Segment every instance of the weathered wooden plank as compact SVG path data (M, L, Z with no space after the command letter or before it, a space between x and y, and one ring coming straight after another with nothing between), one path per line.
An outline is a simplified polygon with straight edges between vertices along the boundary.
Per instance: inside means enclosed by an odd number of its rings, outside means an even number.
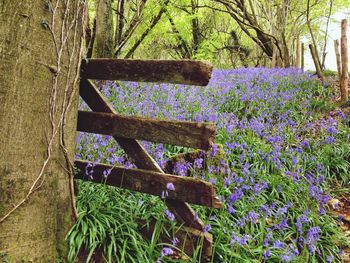
M173 121L154 119L150 119L139 117L129 116L125 116L117 114L96 112L78 111L78 131L92 133L116 136L122 138L137 139L161 143L183 146L200 149L207 150L211 147L215 139L215 125L210 123L202 123L179 121Z
M83 60L81 66L81 77L88 79L111 80L121 80L143 82L154 82L173 83L206 86L211 78L212 70L212 66L206 62L186 60L142 60L120 59L101 59L93 59Z
M153 159L139 142L133 139L128 139L113 137L124 150L129 157L138 168L164 173L155 160ZM80 95L91 109L94 111L116 113L115 109L108 102L90 80L82 79L80 83ZM192 208L185 202L175 200L167 199L166 204L171 212L175 215L177 221L195 229L203 230L205 224L196 215Z
M213 238L211 234L207 232L200 231L196 229L182 226L182 227L175 230L174 236L177 240L176 246L178 250L172 249L177 253L171 256L176 256L181 259L187 259L192 257L198 245L202 247L202 257L200 262L207 262L211 260L212 254L212 248ZM152 239L152 237L156 227L156 221L147 222L139 219L138 222L140 233L148 239ZM165 235L165 233L162 233L161 238L162 242L167 243L171 245L173 240ZM165 225L164 227L168 232L171 226L169 225Z
M95 164L93 168L92 178L88 178L85 173L89 163L87 161L75 160L75 166L79 169L76 175L76 179L80 179L127 189L153 195L164 196L167 192L167 198L204 206L216 208L222 208L223 205L217 197L215 187L211 184L202 180L189 177L179 176L140 169L127 169L123 167L103 164ZM167 190L167 184L173 183L175 190ZM110 173L106 178L103 173L107 171Z

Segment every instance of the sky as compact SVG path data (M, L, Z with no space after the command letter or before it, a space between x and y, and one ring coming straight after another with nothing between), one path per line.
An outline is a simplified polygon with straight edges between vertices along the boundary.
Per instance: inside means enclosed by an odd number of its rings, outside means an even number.
M348 49L348 53L350 53L350 16L350 11L342 11L344 12L339 12L332 16L328 31L329 33L327 45L327 54L325 64L326 69L337 70L335 53L334 46L334 40L338 38L340 42L341 30L341 19L348 19L347 27ZM305 69L308 70L315 70L315 69L308 47L308 43L305 43L305 50L306 48L305 57Z

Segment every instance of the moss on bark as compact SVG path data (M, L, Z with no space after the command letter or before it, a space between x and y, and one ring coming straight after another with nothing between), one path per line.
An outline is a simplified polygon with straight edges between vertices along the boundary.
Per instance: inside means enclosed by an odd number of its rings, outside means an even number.
M0 156L0 219L26 196L33 183L37 178L47 156L47 140L50 136L51 128L49 117L50 100L55 74L53 68L58 62L52 36L48 27L51 23L52 14L56 1L29 0L20 1L0 0L0 143L1 147ZM40 181L36 186L40 186L28 199L5 220L0 223L0 255L6 255L8 262L55 262L59 258L64 259L67 251L65 236L73 222L71 200L69 189L69 178L65 168L66 162L59 145L59 132L54 139L51 158ZM61 112L66 82L72 90L73 102L68 112L65 133L69 156L73 158L76 124L78 95L77 90L77 85L74 81L77 68L80 63L79 58L82 30L81 22L77 26L76 45L73 45L74 36L72 31L68 39L68 45L62 53L61 70L58 74L57 97L54 117L57 123ZM52 29L60 46L60 36L63 14L65 7L60 0L55 17L56 25ZM67 24L71 23L73 18L81 19L73 15L75 11L82 14L83 10L80 5L83 1L70 1L70 17L66 20ZM68 71L69 55L76 51L71 66L71 72Z

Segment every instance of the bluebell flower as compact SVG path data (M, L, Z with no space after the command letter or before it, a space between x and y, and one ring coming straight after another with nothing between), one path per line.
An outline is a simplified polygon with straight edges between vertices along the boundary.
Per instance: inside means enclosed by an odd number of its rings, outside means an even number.
M272 248L281 249L285 248L285 244L281 241L278 239L276 239L273 244Z
M211 225L210 224L206 224L203 229L203 232L206 233L210 231L211 229Z
M175 189L174 185L172 184L174 183L167 183L166 188L168 189L166 190L174 191Z
M268 249L264 251L263 253L263 257L266 261L271 255L271 251Z
M326 258L326 262L329 263L333 262L334 260L334 256L332 255L328 255Z
M290 262L294 259L293 258L292 254L288 251L287 252L283 254L281 258L282 260L282 262Z
M302 228L303 224L307 224L309 221L306 215L304 214L300 216L297 220L296 224L297 230L299 234L302 234L303 230L302 232Z
M166 217L171 221L174 221L175 219L175 218L174 214L170 212L170 211L166 209L165 212Z
M194 162L194 167L200 169L203 167L203 158L196 158Z
M172 249L168 247L164 247L161 252L161 257L172 255L174 253L173 249Z
M237 211L230 205L228 207L228 213L233 214Z

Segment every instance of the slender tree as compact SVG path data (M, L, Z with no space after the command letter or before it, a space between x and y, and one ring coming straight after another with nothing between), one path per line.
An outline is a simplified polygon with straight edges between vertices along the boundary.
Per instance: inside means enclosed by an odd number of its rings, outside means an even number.
M153 17L149 26L141 35L135 42L133 46L130 48L125 56L125 58L129 58L132 57L135 51L141 44L148 35L153 28L158 24L166 10L170 0L165 0L156 16Z
M341 22L341 63L342 61L341 72L340 85L341 99L343 100L347 100L348 98L349 93L348 86L349 79L348 64L348 60L347 39L347 21L348 20L344 19Z
M334 39L334 44L336 59L337 69L339 81L341 78L342 69L341 64L341 60L339 48L339 41L337 38L335 41Z
M114 35L113 25L112 6L112 0L96 0L96 6L97 4L96 11L97 9L96 22L96 57L101 58L109 58L113 57Z

